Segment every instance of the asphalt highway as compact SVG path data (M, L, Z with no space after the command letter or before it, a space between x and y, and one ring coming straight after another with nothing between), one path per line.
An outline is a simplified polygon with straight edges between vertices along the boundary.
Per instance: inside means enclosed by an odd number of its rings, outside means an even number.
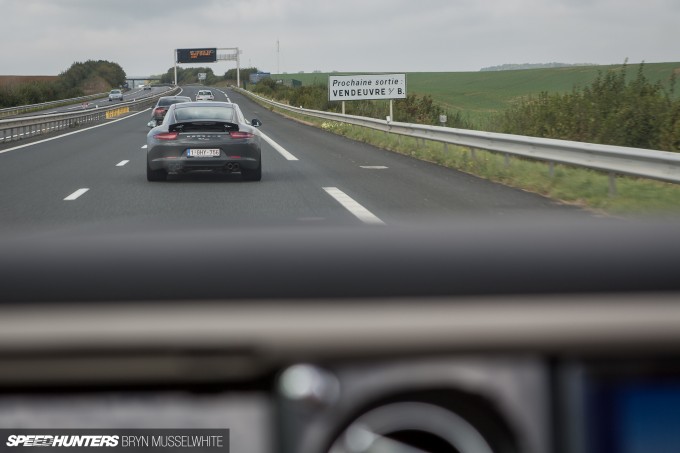
M171 178L168 182L149 183L145 175L145 147L150 110L119 118L93 128L77 130L63 136L0 150L0 230L41 231L82 227L91 228L132 224L169 224L189 227L206 225L368 225L372 227L410 222L454 221L480 215L495 222L507 217L531 215L535 213L583 217L591 214L576 208L563 205L546 198L350 140L278 115L232 91L213 90L217 100L230 100L239 104L248 119L259 118L262 122L263 177L261 182L243 182L239 174L227 175L199 174ZM199 87L185 87L181 94L194 97Z

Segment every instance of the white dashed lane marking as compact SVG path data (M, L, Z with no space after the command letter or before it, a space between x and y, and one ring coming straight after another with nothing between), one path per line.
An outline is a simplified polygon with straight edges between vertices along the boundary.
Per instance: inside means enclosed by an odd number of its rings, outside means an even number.
M77 199L89 190L89 188L82 188L77 190L65 198L64 197L64 201L73 201Z
M324 187L323 189L346 209L364 223L375 225L384 225L384 222L356 201L342 191L335 187Z
M261 137L286 159L290 161L297 161L298 159L292 154L285 149L280 145L263 133L261 133Z

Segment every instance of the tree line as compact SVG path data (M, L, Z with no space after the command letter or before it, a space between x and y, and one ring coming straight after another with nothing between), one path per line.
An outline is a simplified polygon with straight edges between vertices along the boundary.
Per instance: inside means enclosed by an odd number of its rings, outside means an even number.
M670 75L670 89L665 91L660 82L652 82L643 74L644 64L639 65L636 77L628 80L625 63L621 68L611 71L601 72L590 85L580 88L574 88L572 92L564 94L542 92L537 97L523 100L503 113L498 122L498 131L506 133L623 146L680 152L680 98L675 96L675 74Z
M0 86L0 107L10 107L40 103L86 95L83 88L90 83L106 86L106 89L122 86L125 82L126 76L121 66L116 63L102 60L95 61L89 60L85 62L74 62L69 69L61 73L55 81L32 81Z
M221 81L229 81L235 83L237 79L237 69L230 69L221 76L214 74L213 68L205 67L199 67L187 68L177 67L177 84L184 85L200 83L207 85L214 85ZM160 76L160 82L166 84L172 84L175 80L175 68L171 67L165 73ZM258 72L256 67L240 68L240 77L241 81L248 80L250 74ZM199 81L198 76L201 73L206 74L206 79Z

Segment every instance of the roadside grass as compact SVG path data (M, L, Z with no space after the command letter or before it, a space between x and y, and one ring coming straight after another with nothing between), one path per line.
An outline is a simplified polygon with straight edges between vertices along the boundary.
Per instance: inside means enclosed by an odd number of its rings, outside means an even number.
M551 176L550 163L503 155L483 150L473 150L468 148L429 141L397 136L350 125L345 125L332 131L352 139L372 144L379 147L478 176L493 181L543 195L556 200L612 214L665 214L673 212L680 215L680 186L644 179L622 176L616 176L616 194L610 194L610 186L609 175L598 171L563 165L555 165Z
M407 137L343 123L324 120L277 109L267 106L268 109L350 139L457 170L512 187L539 194L564 203L575 205L604 214L630 216L680 215L680 185L620 175L616 176L616 193L611 195L609 175L603 172L564 165L555 164L551 173L549 163L499 154L493 152Z

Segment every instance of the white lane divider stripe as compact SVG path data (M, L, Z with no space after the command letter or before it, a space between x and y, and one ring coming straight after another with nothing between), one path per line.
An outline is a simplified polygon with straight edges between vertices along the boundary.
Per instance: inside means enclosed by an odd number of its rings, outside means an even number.
M286 159L290 161L297 161L298 159L292 154L286 150L281 146L273 140L263 133L261 133L262 138L269 144Z
M346 209L364 223L374 225L384 225L383 221L357 202L342 191L335 187L324 187L323 189Z
M124 166L131 161L128 160L124 160L120 162L115 166L120 167Z
M89 190L89 188L81 188L76 191L65 198L64 197L64 201L72 201L77 199Z
M148 144L147 146L146 144L142 146L141 149L147 149L148 148Z
M360 166L360 168L365 169L372 169L377 170L384 169L388 169L388 167L386 166Z

